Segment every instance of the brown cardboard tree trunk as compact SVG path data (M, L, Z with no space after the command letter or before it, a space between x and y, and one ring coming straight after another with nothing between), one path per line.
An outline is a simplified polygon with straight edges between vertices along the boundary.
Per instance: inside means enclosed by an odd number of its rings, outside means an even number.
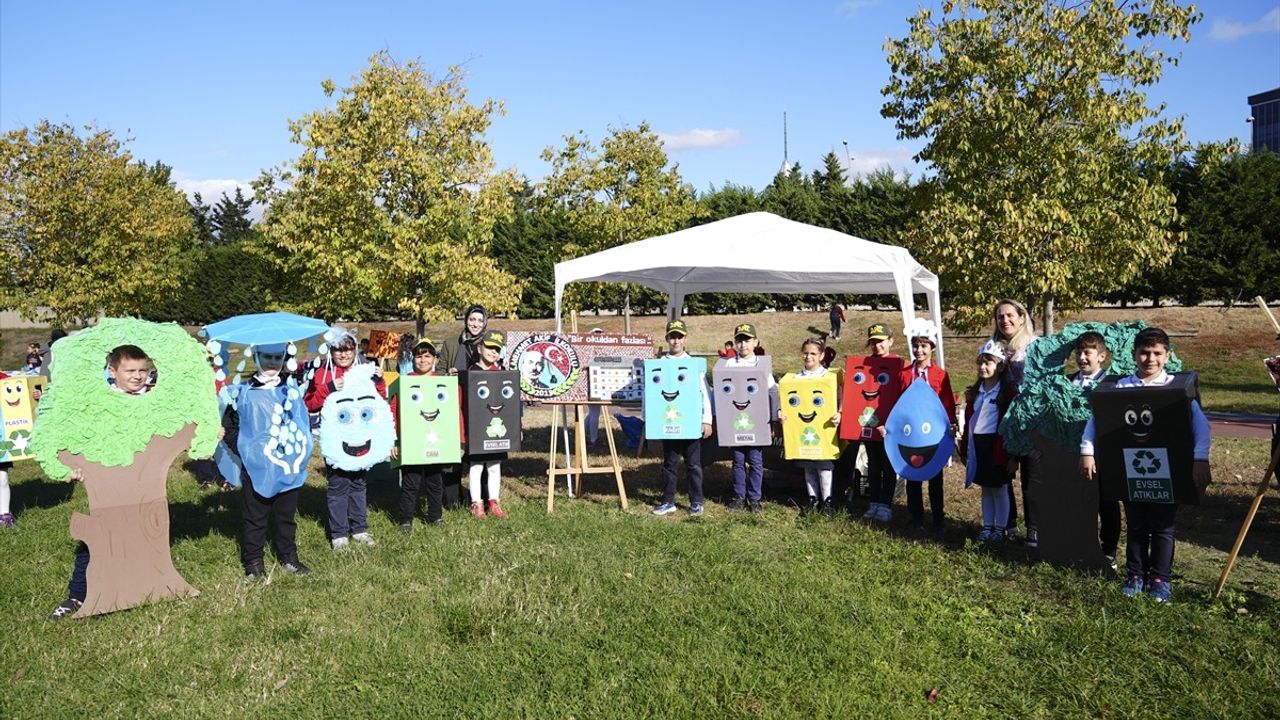
M88 544L92 556L87 571L87 597L75 617L84 617L133 607L152 600L199 593L175 569L170 552L169 513L166 485L168 471L175 458L188 448L195 432L194 425L186 425L172 437L154 436L145 450L137 454L132 465L123 467L106 467L63 450L58 458L69 467L82 470L90 507L90 515L76 513L71 517L71 536Z
M1106 569L1099 543L1098 512L1098 487L1096 482L1083 479L1078 470L1079 456L1037 432L1032 432L1032 442L1041 455L1039 480L1031 484L1028 491L1033 493L1038 507L1038 555L1041 559L1056 565L1094 571Z

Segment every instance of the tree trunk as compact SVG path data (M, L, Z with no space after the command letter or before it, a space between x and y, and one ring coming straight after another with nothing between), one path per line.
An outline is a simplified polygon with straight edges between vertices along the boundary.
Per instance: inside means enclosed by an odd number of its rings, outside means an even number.
M1043 334L1047 336L1055 333L1054 299L1053 293L1049 293L1046 297L1044 305L1044 314L1043 318L1044 322Z
M90 507L90 514L73 513L70 524L71 536L88 544L92 556L87 572L87 597L75 617L79 618L133 607L149 601L198 593L175 569L170 552L169 513L166 486L168 470L178 455L188 448L195 432L195 425L187 424L171 438L155 435L144 451L136 455L133 465L122 467L106 467L64 451L58 457L66 466L82 470Z

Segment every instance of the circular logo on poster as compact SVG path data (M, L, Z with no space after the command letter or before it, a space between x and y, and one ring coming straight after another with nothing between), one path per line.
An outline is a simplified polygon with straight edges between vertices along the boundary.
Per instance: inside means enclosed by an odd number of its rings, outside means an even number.
M579 379L581 372L580 358L574 347L561 337L548 333L535 333L517 343L512 349L509 366L519 371L521 389L528 396L544 399L553 399L567 392Z

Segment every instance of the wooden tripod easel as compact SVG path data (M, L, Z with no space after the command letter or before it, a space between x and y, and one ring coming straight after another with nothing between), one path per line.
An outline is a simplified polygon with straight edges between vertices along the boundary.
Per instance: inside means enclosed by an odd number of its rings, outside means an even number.
M544 405L551 407L552 411L550 451L548 464L547 513L553 512L556 478L564 476L577 479L577 494L581 493L584 476L588 474L612 473L615 478L622 510L628 510L628 504L612 426L615 421L607 410L614 404L610 401L587 401L580 403L561 403L546 401ZM606 437L609 453L609 465L590 466L587 456L585 421L587 405L600 406L604 433ZM575 452L564 468L558 467L557 456L561 408L573 407L572 424Z
M1261 482L1258 486L1251 506L1244 520L1228 558L1222 573L1215 587L1212 597L1215 601L1220 594L1235 563L1242 545L1254 519L1262 500L1275 476L1280 455L1280 445L1277 445L1271 456L1269 465ZM1264 299L1260 296L1255 298L1255 302L1266 312L1276 330L1278 339L1280 337L1280 324L1267 306Z

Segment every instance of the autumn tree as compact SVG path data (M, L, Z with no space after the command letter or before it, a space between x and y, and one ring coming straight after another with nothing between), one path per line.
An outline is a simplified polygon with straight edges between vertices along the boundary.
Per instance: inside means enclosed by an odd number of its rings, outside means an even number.
M164 297L177 286L182 255L192 247L194 232L185 196L170 183L167 165L149 166L135 160L110 131L86 127L82 135L72 125L42 121L34 127L10 131L0 142L0 256L6 257L0 272L0 306L17 310L26 317L46 316L56 324L73 324L102 312L111 315L135 314Z
M1142 169L1165 168L1186 147L1180 119L1163 117L1163 106L1149 107L1145 92L1177 58L1153 46L1161 38L1188 40L1190 26L1201 18L1195 8L1167 0L945 0L938 15L926 7L911 18L909 35L885 44L892 73L881 115L895 120L899 138L925 140L917 159L931 166L934 175L924 184L924 209L905 234L903 242L940 275L955 313L952 324L973 329L988 322L991 303L1005 295L1044 307L1046 330L1052 331L1054 308L1077 310L1149 269L1166 265L1178 244L1174 198L1162 178Z
M299 309L329 317L362 318L372 307L394 307L414 318L420 335L426 323L450 319L467 303L482 300L492 312L509 312L517 306L521 283L498 267L488 252L494 222L509 211L516 177L509 171L497 172L484 133L503 106L491 98L476 106L468 101L461 68L454 67L437 80L416 61L397 63L384 51L371 56L370 65L342 91L329 79L321 84L326 97L338 97L334 105L289 123L293 141L302 147L300 156L284 166L264 173L254 184L259 200L269 204L260 226L267 239L287 253L283 263L312 290Z
M692 188L682 181L676 164L670 164L660 138L645 122L636 127L611 128L598 148L582 133L564 137L564 147L543 149L542 159L551 164L551 170L537 190L546 207L563 212L574 231L575 241L566 245L564 260L685 228L704 212L695 200ZM566 292L565 306L571 308L622 308L628 293L655 294L651 291L624 285L605 285L598 283L577 283Z

